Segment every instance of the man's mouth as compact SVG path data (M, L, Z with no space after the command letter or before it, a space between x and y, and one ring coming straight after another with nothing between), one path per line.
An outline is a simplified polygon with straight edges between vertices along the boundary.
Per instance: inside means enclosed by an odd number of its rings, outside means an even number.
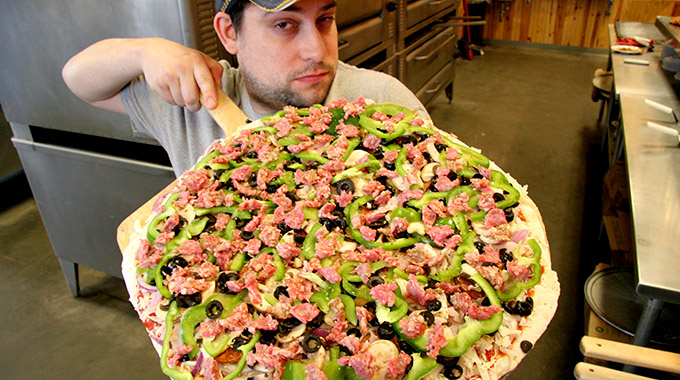
M317 72L307 73L300 76L295 77L295 81L302 83L311 84L317 83L323 81L329 74L328 72L324 71L322 72Z

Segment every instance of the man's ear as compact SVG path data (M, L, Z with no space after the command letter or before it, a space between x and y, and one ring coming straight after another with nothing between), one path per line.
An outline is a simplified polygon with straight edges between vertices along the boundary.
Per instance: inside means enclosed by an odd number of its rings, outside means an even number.
M218 12L214 18L214 28L221 42L225 48L230 54L234 55L238 53L237 35L235 27L231 20L231 16L223 12Z

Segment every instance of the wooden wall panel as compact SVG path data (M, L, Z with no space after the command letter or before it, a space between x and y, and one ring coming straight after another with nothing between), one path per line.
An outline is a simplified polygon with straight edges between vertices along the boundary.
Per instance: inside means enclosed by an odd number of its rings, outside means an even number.
M494 1L487 6L485 18L488 24L484 27L484 38L493 39L598 48L605 48L609 45L607 25L616 21L654 22L657 15L671 16L680 15L680 1L670 0L614 0L611 6L610 15L606 14L608 0L514 0L510 1Z

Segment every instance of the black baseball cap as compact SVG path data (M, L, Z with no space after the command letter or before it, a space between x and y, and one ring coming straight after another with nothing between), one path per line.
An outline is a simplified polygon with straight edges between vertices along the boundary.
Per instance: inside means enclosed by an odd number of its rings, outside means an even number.
M289 6L298 0L248 0L252 3L256 5L262 9L269 12L273 12L282 10ZM216 0L215 5L218 12L222 11L223 12L228 13L231 7L237 0Z

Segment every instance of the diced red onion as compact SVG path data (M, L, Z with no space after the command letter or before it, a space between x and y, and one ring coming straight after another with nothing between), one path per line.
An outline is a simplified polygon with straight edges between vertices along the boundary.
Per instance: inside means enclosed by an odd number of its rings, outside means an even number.
M157 287L147 284L139 274L137 277L137 282L140 287L145 290L150 292L154 292L158 291Z
M318 328L313 330L312 329L311 333L320 337L325 338L329 335L330 331L326 329L320 328Z
M513 232L513 240L515 243L519 243L527 238L529 231L527 230L518 230Z
M152 334L149 334L150 339L156 343L160 345L163 345L163 339L159 338Z
M191 372L192 376L194 376L195 377L198 373L202 366L203 359L203 355L202 351L199 351L194 367Z

